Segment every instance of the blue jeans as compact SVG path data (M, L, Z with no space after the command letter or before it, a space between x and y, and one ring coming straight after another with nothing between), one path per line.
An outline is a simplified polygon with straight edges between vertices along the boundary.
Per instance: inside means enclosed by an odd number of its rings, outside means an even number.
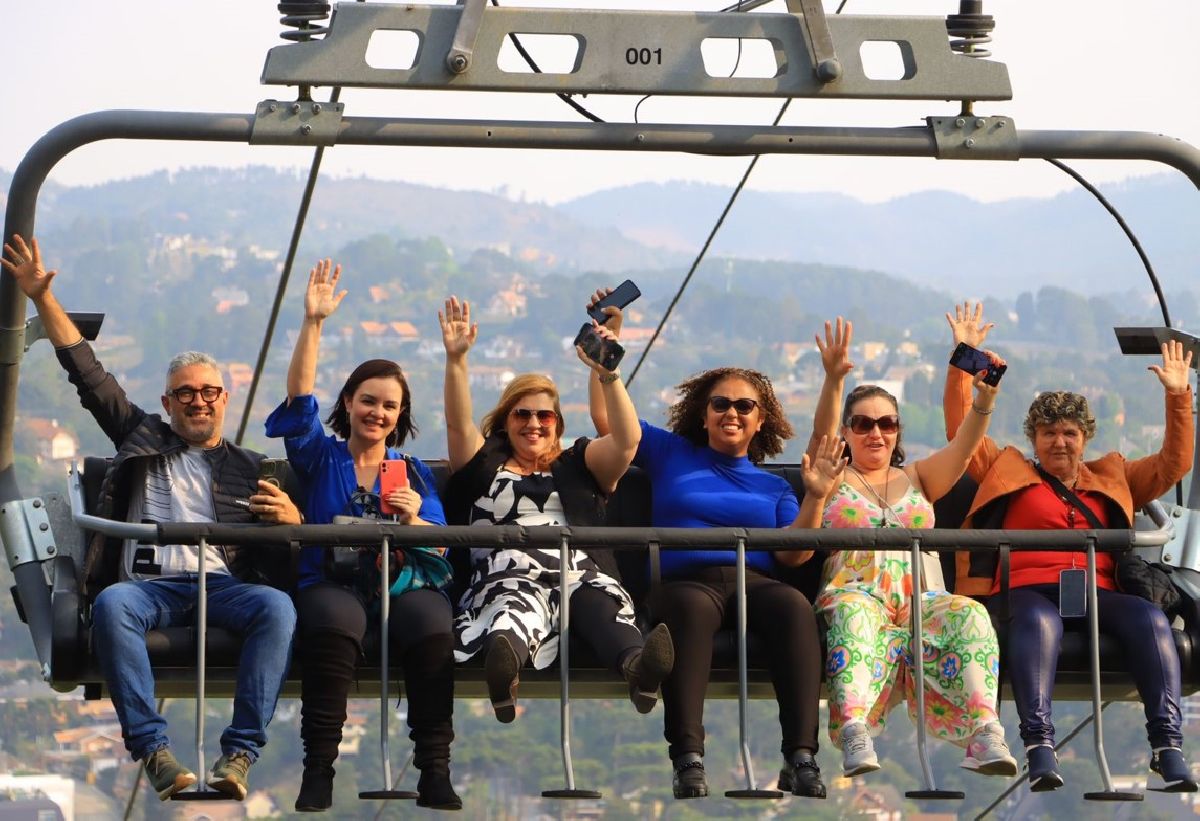
M151 629L194 625L198 585L195 573L160 579L122 582L105 588L94 601L92 641L121 725L125 745L134 760L140 760L152 752L170 746L165 721L155 707L153 675L144 637ZM288 671L296 616L290 596L266 585L245 583L225 574L207 574L208 623L244 637L238 666L232 721L220 736L223 754L246 753L253 762L266 742L266 727L273 715L280 691Z
M1182 719L1180 707L1181 669L1169 622L1160 608L1143 598L1101 588L1097 590L1099 631L1118 639L1144 706L1147 734L1152 747L1182 747ZM1020 721L1020 735L1026 747L1055 743L1051 697L1065 622L1058 612L1058 585L1051 584L1011 588L1009 609L1012 619L1008 629L1005 661ZM1068 629L1086 630L1086 618L1068 618ZM989 603L994 608L1000 597L994 595Z

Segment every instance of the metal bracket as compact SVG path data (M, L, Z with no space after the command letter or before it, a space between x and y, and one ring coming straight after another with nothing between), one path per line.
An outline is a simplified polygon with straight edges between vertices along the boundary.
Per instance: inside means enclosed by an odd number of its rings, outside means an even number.
M460 15L451 48L446 58L447 67L455 74L462 74L470 67L474 49L487 0L459 0Z
M1016 128L1011 117L981 117L965 115L954 117L927 117L927 122L936 143L938 159L980 159L1017 161L1020 156L1020 146Z
M784 13L742 14L691 12L490 7L472 21L473 6L373 3L340 3L325 39L278 46L269 51L261 79L265 84L445 90L796 98L969 100L1008 100L1013 94L1004 64L951 52L943 17L828 16ZM534 73L500 68L500 51L511 34L566 36L577 43L577 57L570 71ZM774 53L775 71L771 76L745 77L709 76L701 47L705 40L764 40ZM381 30L414 32L420 43L410 68L373 68L365 59L372 37ZM899 79L868 78L862 59L863 44L877 41L897 43L905 67ZM824 61L827 76L835 59L841 71L835 83L814 75ZM469 68L457 73L447 58L465 57ZM803 6L811 0L790 0Z
M249 144L316 146L331 146L336 144L342 122L344 103L304 101L287 102L274 100L264 100L257 105Z
M25 342L26 336L26 326L16 328L0 328L0 365L12 365L20 363L23 354L28 348Z
M842 74L842 66L837 57L828 23L821 0L787 0L787 8L791 14L801 14L808 38L812 56L814 73L818 80L825 83L838 79Z
M31 562L42 562L55 557L57 550L46 504L39 498L24 500L15 500L0 505L0 538L3 542L10 570Z

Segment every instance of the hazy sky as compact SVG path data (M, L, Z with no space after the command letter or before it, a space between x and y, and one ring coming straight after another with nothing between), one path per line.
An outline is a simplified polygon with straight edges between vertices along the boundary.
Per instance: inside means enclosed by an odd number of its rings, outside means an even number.
M82 113L112 108L250 112L258 100L291 94L290 90L258 84L267 49L280 43L275 2L243 0L120 0L104 3L85 0L3 2L0 167L11 170L37 138L58 123ZM979 113L1011 115L1020 128L1158 131L1200 146L1200 52L1191 43L1200 26L1200 4L1192 0L991 2L984 9L998 18L993 58L1008 64L1015 100L978 106ZM328 175L367 175L457 188L506 189L510 195L555 202L600 189L643 180L692 179L731 185L739 178L747 160L683 155L337 147L327 153L323 169ZM872 202L930 188L960 191L985 200L1054 194L1073 183L1043 162L977 163L818 157L765 158L752 179L751 188L802 191L840 191ZM307 168L311 149L140 143L110 143L81 149L59 165L52 178L67 184L91 183L181 166L265 164ZM551 95L487 95L347 90L342 97L351 116L461 116L575 121L579 117ZM918 124L924 115L954 113L957 105L939 102L796 101L784 124L900 126ZM780 102L773 100L652 99L640 108L642 121L770 122ZM716 10L728 0L501 0L509 5ZM957 0L849 0L846 14L944 15L957 9ZM1094 181L1105 182L1165 170L1152 164L1079 163ZM585 103L606 119L630 120L635 98L591 97ZM763 10L781 12L784 2L777 0Z

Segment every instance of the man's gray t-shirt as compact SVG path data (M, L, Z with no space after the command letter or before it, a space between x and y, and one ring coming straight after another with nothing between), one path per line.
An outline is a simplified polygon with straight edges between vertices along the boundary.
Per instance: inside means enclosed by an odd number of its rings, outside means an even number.
M203 448L189 447L184 451L142 462L145 466L141 482L135 476L132 482L127 521L138 523L155 522L211 522L215 520L211 486L213 473ZM193 545L143 545L127 539L123 548L121 580L146 580L198 572L199 549ZM206 572L229 574L222 548L209 545L206 552Z

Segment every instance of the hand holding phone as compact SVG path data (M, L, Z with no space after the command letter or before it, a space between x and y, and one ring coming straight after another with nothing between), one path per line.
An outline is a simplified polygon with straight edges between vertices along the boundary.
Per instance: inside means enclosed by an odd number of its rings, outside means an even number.
M403 511L388 503L388 497L396 491L408 487L407 464L402 458L395 460L385 460L380 463L380 472L379 476L380 488L380 512L390 515L401 514Z
M573 344L579 347L587 358L608 371L615 371L625 354L625 350L616 340L605 337L600 334L592 323L585 323L581 328L575 339Z
M640 290L635 283L627 279L609 294L596 302L586 311L597 323L604 324L609 317L604 311L605 308L611 306L619 308L623 308L641 296Z
M273 485L277 488L282 488L288 467L287 460L278 458L265 458L259 463L258 479L265 481Z
M971 346L964 342L960 342L951 356L949 364L973 375L985 370L988 371L983 380L986 385L997 386L1007 369L1007 365L995 365L985 352Z

